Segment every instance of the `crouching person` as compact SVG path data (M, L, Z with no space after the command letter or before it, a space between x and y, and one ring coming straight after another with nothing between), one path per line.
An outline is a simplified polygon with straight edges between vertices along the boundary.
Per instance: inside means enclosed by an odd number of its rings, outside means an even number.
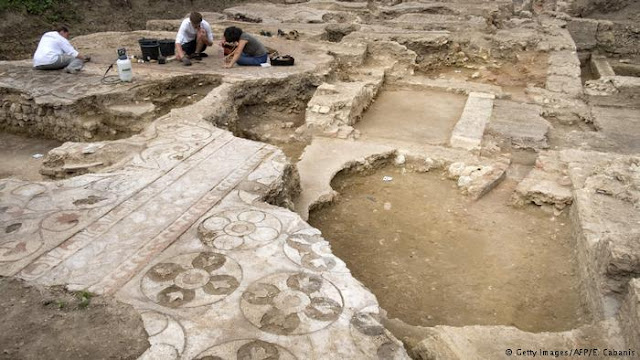
M246 66L257 66L268 61L268 56L267 51L263 44L252 36L244 32L238 27L233 26L225 29L224 34L225 42L236 45L234 50L230 54L225 57L225 67L229 68L236 64Z
M201 14L197 12L192 12L188 18L183 20L177 34L175 46L176 52L176 59L183 62L184 65L191 65L190 59L194 59L199 60L207 55L204 51L207 47L213 45L213 34L209 23L203 19Z
M80 55L78 51L72 46L68 40L69 36L69 28L65 25L60 25L56 30L45 33L42 37L34 54L33 60L34 68L40 70L55 70L64 69L69 73L76 73L82 69L85 62L91 60L89 56Z

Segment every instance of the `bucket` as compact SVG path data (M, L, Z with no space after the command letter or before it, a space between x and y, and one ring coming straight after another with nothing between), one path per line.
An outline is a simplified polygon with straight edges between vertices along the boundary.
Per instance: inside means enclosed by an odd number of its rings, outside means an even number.
M160 54L165 57L172 56L175 54L175 40L169 39L158 40Z
M149 39L141 38L139 42L142 54L142 59L145 61L153 60L157 60L160 52L159 48L159 44L157 39Z

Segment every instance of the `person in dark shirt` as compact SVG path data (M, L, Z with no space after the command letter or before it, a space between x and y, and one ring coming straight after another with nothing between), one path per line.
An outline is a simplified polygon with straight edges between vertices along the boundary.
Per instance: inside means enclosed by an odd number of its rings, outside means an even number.
M246 66L257 66L268 61L268 56L266 48L262 43L252 36L244 32L238 27L233 26L225 29L224 33L224 37L226 44L232 44L236 46L225 58L225 62L224 66L228 68L232 67L236 64Z

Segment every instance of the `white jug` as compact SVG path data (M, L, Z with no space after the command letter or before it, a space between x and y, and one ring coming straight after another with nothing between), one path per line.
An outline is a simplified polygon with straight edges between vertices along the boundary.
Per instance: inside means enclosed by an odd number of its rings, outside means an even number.
M119 77L121 81L126 82L131 82L133 77L132 70L132 64L130 60L125 55L124 59L120 58L117 61L117 68Z

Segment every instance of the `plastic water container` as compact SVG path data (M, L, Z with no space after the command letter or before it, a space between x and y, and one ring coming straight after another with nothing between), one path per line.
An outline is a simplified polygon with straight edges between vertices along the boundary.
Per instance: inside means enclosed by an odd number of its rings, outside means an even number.
M126 57L124 59L120 58L118 59L116 63L117 65L117 69L120 80L124 82L131 82L133 77L132 68L132 64L130 60Z

